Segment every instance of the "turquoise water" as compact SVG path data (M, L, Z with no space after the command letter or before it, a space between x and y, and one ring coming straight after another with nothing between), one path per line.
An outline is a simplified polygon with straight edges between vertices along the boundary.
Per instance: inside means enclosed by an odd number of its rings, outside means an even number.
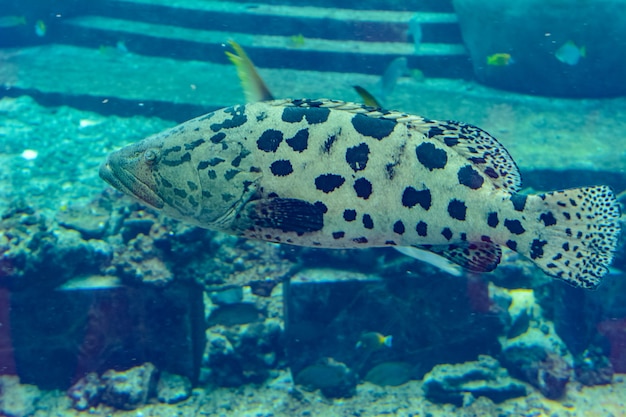
M626 26L617 1L571 3L522 1L515 7L496 1L253 2L140 0L50 3L6 1L0 22L0 415L209 415L258 416L357 415L624 416L626 359L625 258L618 211L626 186L624 48L620 36ZM254 146L238 153L239 163L222 144L193 167L221 177L220 163L245 166L247 156L291 149L288 161L295 173L286 183L257 181L272 189L273 215L255 222L275 234L255 240L197 227L151 207L148 196L98 173L110 153L200 115L262 98L242 89L241 78L225 52L235 52L229 41L236 41L249 56L274 98L314 99L285 104L310 115L299 121L306 132L323 132L329 139L299 152L289 123L270 112L255 120L252 107L231 109L248 116L245 126ZM306 240L312 228L346 227L327 231L333 242L357 229L365 240L417 239L438 227L450 243L475 251L457 235L464 234L485 246L479 253L500 264L492 273L484 260L471 272L441 257L406 256L388 247L360 247L359 241L334 250L321 237ZM386 109L435 120L459 120L486 130L499 142L472 141L477 131L420 131L419 140L446 154L447 164L412 147L423 171L410 185L391 132L380 133L390 120L405 117L368 108L354 86L364 88ZM558 264L573 249L594 263L564 269L591 289L577 288L547 275L537 266L547 255ZM426 210L415 225L402 217L412 198L393 199L410 188L450 202L436 215ZM533 194L596 185L608 185L613 191L572 192L555 207L532 211ZM521 192L499 222L486 210L514 186L516 168L521 173ZM314 100L322 97L356 103L345 123L332 125L325 118L329 104ZM255 170L251 169L204 191L228 201ZM341 175L355 195L319 189L318 160L329 174ZM463 263L464 255L447 246L438 241L412 241ZM237 126L214 127L219 114L206 119L203 135L224 133L227 146ZM515 161L493 175L491 155L485 143ZM395 180L383 186L371 167L377 164L395 167ZM356 185L358 176L374 185L370 201L385 201L373 209ZM496 191L471 199L478 177L481 184L497 184ZM518 225L535 234L526 253ZM349 120L359 112L368 113L369 128ZM160 171L159 177L178 185L179 174ZM200 143L181 142L186 150L204 150ZM303 236L302 246L277 243ZM163 199L166 205L184 204L173 195ZM411 207L425 208L426 203L417 196ZM277 138L260 140L269 127ZM307 168L297 172L297 161L307 159ZM453 130L454 123L427 126ZM459 159L467 169L449 168ZM298 192L300 200L280 198ZM193 189L194 176L182 178ZM378 228L390 220L389 231Z

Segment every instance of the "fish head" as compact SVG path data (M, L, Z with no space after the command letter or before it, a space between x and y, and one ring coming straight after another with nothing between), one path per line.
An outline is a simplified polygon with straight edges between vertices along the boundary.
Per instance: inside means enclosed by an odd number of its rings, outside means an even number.
M122 192L135 198L145 204L161 211L166 215L181 220L188 220L195 217L200 212L201 190L199 186L198 174L189 155L185 155L184 147L172 144L172 137L165 134L158 134L110 153L105 161L101 166L99 171L100 177L112 186Z
M221 115L226 121L229 113L215 115L211 114L211 122L208 117L194 119L111 153L100 168L100 177L117 189L160 211L167 216L198 226L215 230L227 230L241 208L255 192L255 187L260 173L250 167L249 153L241 142L237 129L216 129L213 121Z

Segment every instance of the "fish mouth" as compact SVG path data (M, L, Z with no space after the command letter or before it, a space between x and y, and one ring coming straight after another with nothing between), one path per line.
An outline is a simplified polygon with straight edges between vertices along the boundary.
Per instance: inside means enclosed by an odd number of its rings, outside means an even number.
M117 164L112 161L114 155L110 155L104 163L100 167L99 172L99 176L110 185L125 194L130 195L147 204L157 209L162 209L164 206L164 200L147 185L141 181L135 176Z

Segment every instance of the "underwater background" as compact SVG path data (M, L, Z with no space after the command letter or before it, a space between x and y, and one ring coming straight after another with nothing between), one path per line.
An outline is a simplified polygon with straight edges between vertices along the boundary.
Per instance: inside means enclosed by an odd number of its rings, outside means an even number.
M243 239L177 222L109 187L97 174L108 153L204 113L247 102L236 71L226 54L234 40L246 51L276 98L324 98L363 102L353 86L362 86L386 108L440 120L458 120L486 129L510 152L522 175L525 193L601 184L611 186L622 204L626 187L626 3L621 0L400 0L270 0L251 2L192 0L0 0L0 371L0 415L10 417L84 415L172 416L177 415L238 416L626 416L626 257L622 236L609 273L596 291L575 288L546 276L529 261L507 251L495 272L480 274L426 264L388 248L343 250L305 248Z

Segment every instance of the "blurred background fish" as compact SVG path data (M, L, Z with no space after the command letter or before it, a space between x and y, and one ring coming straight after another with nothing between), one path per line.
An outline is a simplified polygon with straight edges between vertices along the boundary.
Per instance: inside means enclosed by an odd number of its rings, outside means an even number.
M390 335L386 336L380 333L376 332L368 332L362 334L357 342L355 347L358 349L362 349L370 351L378 350L384 348L392 348L392 336Z
M400 77L410 75L407 63L407 59L404 57L397 57L390 63L376 85L375 90L378 94L377 95L379 101L384 102L388 96L392 93Z
M415 13L411 18L408 23L409 28L407 32L407 37L411 37L413 41L415 52L417 53L421 45L423 35L422 30L421 24L419 20L419 13Z
M584 46L580 47L570 40L560 47L555 53L555 57L561 62L571 66L577 65L579 63L580 59L586 56L586 49Z
M510 65L514 63L512 56L508 53L494 53L486 58L487 64L493 66L506 66Z
M40 37L44 37L46 34L47 28L45 22L44 22L41 20L37 20L35 24L35 31L36 35Z
M0 28L10 28L18 26L25 25L26 24L26 20L25 16L3 16L1 17L0 18Z

